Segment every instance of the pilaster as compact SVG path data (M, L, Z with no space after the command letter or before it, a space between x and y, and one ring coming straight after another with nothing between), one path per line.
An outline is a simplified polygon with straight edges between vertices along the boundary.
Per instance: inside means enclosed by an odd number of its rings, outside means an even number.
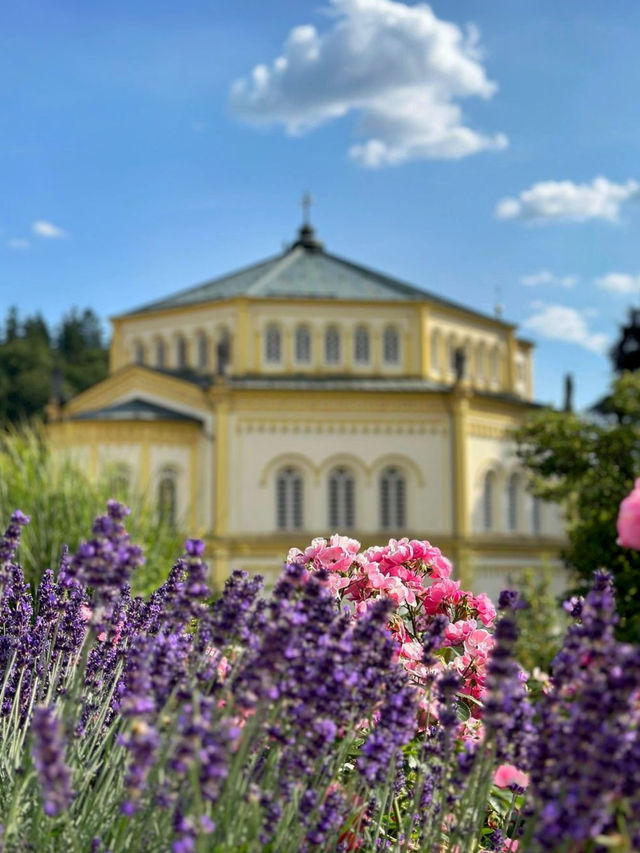
M230 404L227 387L214 390L215 422L215 433L214 506L214 535L223 536L228 531L229 517L229 414Z
M429 308L425 305L421 305L419 311L419 337L420 369L420 374L422 378L428 378L431 370L430 348L429 319Z
M235 375L241 375L250 371L250 364L252 360L252 355L250 351L249 319L248 314L248 301L242 298L237 300L236 338L235 345L233 349L233 366Z

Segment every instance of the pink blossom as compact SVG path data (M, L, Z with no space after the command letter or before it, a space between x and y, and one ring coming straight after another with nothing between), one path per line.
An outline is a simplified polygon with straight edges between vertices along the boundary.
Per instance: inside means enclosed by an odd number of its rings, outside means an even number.
M380 590L399 605L406 603L412 605L416 604L416 597L414 591L404 585L400 579L389 575L384 577Z
M481 593L471 599L471 605L477 612L484 625L490 625L494 620L496 616L496 611L492 601L485 593Z
M640 550L640 477L635 482L634 488L626 498L621 502L617 522L618 537L617 542L620 546Z
M418 641L410 641L402 644L400 652L401 656L416 661L421 660L423 655L423 644Z
M336 533L331 536L330 540L330 544L335 547L340 547L345 552L355 557L358 553L362 544L358 541L349 537L340 535Z
M286 563L290 564L298 561L300 557L304 557L304 553L299 549L294 547L289 549L286 560Z
M486 659L494 645L494 636L484 629L475 629L467 638L464 643L465 649L472 657Z
M332 572L328 577L327 581L327 585L333 594L337 594L340 590L345 588L351 583L351 579Z
M476 630L477 624L475 619L459 620L448 624L445 630L445 639L448 645L458 645L462 643Z
M217 661L216 667L219 678L224 681L230 667L227 657L223 655L220 655L220 651L216 647L211 645L206 648L205 652L205 656L213 663Z
M304 554L305 562L313 562L316 556L322 549L326 548L327 544L326 539L319 537L313 539L310 545L305 549Z
M87 605L82 604L79 609L79 616L81 621L86 622L90 621L92 614L92 608Z
M434 578L449 578L452 572L452 564L448 559L441 554L440 549L433 547L426 556L424 561L428 563L430 576Z
M509 764L502 764L497 769L494 776L494 784L501 788L507 788L513 785L523 788L527 787L529 783L529 776L525 773L513 765Z
M427 591L424 597L424 606L427 613L432 614L442 610L442 608L449 604L455 605L459 601L462 596L460 589L460 582L446 578L442 579L437 579Z

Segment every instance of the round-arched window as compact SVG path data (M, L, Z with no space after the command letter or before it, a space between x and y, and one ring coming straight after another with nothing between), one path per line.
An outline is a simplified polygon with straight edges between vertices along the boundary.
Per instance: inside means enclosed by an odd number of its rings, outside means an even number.
M331 471L328 481L328 519L330 528L334 531L349 529L355 527L355 479L351 471L343 466L338 466Z
M296 468L287 466L279 471L276 478L276 500L277 528L281 530L300 530L303 526L303 479L301 474Z
M406 525L406 479L401 470L394 465L385 469L380 476L380 521L382 529L393 529L400 532Z

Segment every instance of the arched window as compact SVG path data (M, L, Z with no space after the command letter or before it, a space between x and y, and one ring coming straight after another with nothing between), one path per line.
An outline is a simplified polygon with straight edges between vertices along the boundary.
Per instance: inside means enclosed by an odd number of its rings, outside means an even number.
M396 328L392 326L387 326L383 333L383 359L386 364L398 364L400 359L400 342L398 333Z
M493 384L499 384L499 351L497 346L491 350L490 357L490 379Z
M140 341L136 341L133 346L134 362L139 365L144 365L145 361L145 349L144 344Z
M298 326L295 333L295 358L298 363L308 364L311 360L311 332L307 326Z
M329 526L334 532L355 527L355 480L351 472L346 467L340 466L331 471L328 483L329 513Z
M265 340L265 362L275 364L281 362L282 352L282 344L281 333L279 327L273 323L266 327Z
M216 373L219 375L227 375L231 361L231 337L229 331L225 328L220 334L216 346Z
M483 527L485 531L489 531L493 529L494 525L494 506L495 484L495 474L492 470L485 474L483 489L483 502L482 506L483 512Z
M201 331L198 335L197 340L198 366L201 369L206 369L209 365L209 345L208 338L205 332Z
M367 364L370 359L370 342L369 333L366 327L360 326L356 328L354 338L354 362L358 364Z
M483 342L480 342L477 347L476 354L476 362L475 369L476 377L479 382L484 382L485 378L485 346Z
M303 526L303 480L299 471L292 467L287 467L280 470L276 479L276 499L277 527L281 530L300 530Z
M540 498L533 495L531 509L532 533L538 536L541 532L541 517L542 503Z
M402 472L396 467L388 467L382 473L380 479L380 516L381 528L386 529L391 528L400 532L406 525L406 481Z
M440 334L438 330L435 330L431 336L431 370L435 372L440 372Z
M164 340L161 338L157 338L155 346L155 363L157 367L161 368L165 367L166 363L166 346Z
M455 374L456 370L457 360L456 356L457 346L455 336L450 336L448 343L448 350L449 372Z
M109 494L111 498L121 500L127 498L129 495L132 483L131 470L127 464L117 464L112 470L109 477Z
M339 329L335 326L331 326L327 328L325 335L325 362L328 364L338 364L340 361L340 336Z
M514 473L510 475L507 484L507 529L511 532L516 532L518 528L519 512L519 505L520 479L518 474Z
M180 334L176 339L176 366L180 369L187 367L187 346L186 339Z
M166 470L161 473L158 483L157 494L158 513L160 521L170 527L175 528L177 519L177 490L175 474L172 470Z

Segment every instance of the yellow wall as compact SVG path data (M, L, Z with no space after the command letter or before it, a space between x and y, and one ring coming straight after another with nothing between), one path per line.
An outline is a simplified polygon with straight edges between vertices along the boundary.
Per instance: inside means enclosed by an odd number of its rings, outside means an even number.
M311 374L375 375L424 377L448 383L454 379L450 353L451 347L463 347L467 352L467 375L474 387L497 391L510 391L526 399L532 398L531 345L516 340L513 327L495 320L434 303L315 300L255 299L239 298L174 309L125 316L115 319L111 361L112 372L135 360L137 349L141 346L147 364L156 365L157 340L164 341L165 367L178 368L178 338L186 341L188 366L210 372L215 369L216 343L224 333L232 338L232 361L229 372L233 375L252 374L278 375ZM309 363L297 362L295 356L295 331L301 324L309 328L312 341L312 355ZM387 364L383 358L383 332L390 325L399 334L400 352L397 364ZM268 326L277 326L281 335L281 359L276 363L267 362L265 356L265 337ZM324 337L329 326L335 326L340 333L341 353L338 363L326 363ZM368 363L356 363L354 359L355 330L359 325L369 330L370 356ZM200 368L198 339L205 334L208 344L208 365ZM438 342L437 355L433 351L433 335ZM519 369L524 379L516 382Z

